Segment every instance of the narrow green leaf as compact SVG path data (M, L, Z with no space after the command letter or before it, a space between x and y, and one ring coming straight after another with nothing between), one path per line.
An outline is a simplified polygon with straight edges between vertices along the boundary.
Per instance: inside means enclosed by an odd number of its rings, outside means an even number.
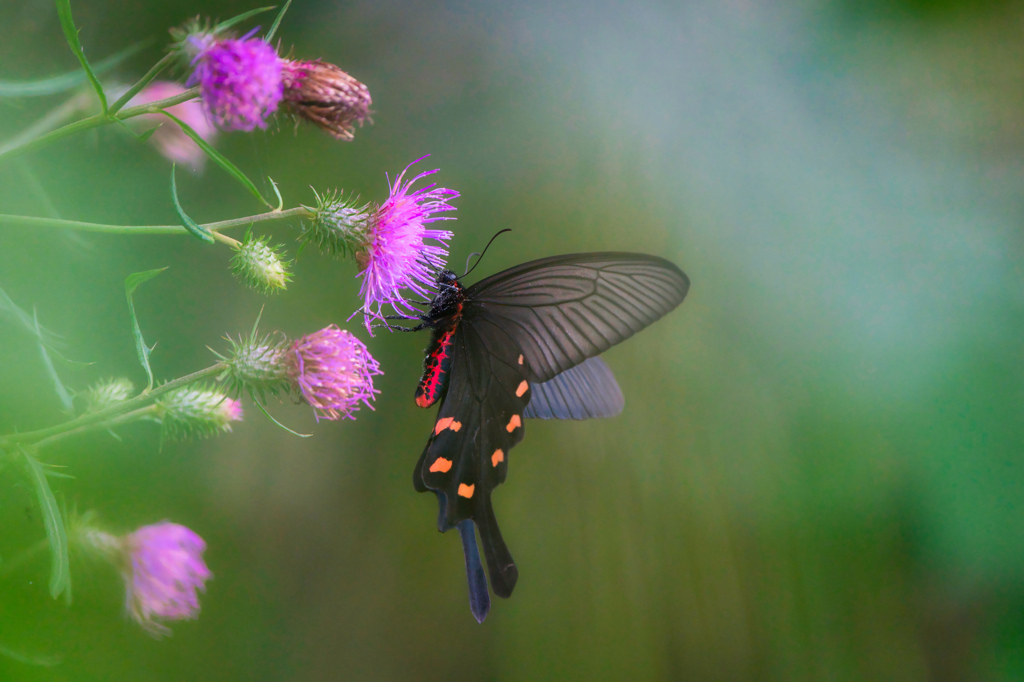
M217 151L187 124L165 110L159 111L176 123L207 155L240 183L265 205L272 209L275 208L265 200L253 182L229 160Z
M28 332L34 336L52 352L59 344L60 335L39 326L34 316L29 314L15 303L4 290L0 287L0 319L7 318L15 320Z
M157 126L136 135L139 140L143 142L149 140L152 136L161 126L157 125Z
M219 33L240 23L253 16L275 9L276 6L268 6L250 10L219 23L213 29L213 33Z
M267 178L271 184L274 192L278 200L278 205L275 210L278 211L283 211L284 203L283 198L279 190L277 183L268 175Z
M215 241L211 233L193 220L185 213L179 201L177 194L175 176L175 171L176 165L172 163L171 189L172 200L176 211L186 230L201 240L212 244Z
M134 292L139 285L155 277L167 269L166 267L152 270L134 273L128 276L125 281L125 287L137 350L140 362L147 373L148 382L146 392L152 389L154 380L148 357L154 347L147 346L143 338L134 308L132 297Z
M52 360L43 341L43 332L38 322L38 316L34 314L33 318L36 336L39 341L39 347L44 365L47 372L66 413L71 415L74 411L71 395L61 380L55 368Z
M71 72L51 77L27 81L0 81L0 98L8 97L12 98L17 97L47 96L74 89L87 80L86 74L80 68ZM96 63L94 67L94 73L100 74L108 71L137 53L150 44L151 40L139 42L120 51Z
M266 417L270 419L273 423L287 432L292 434L301 438L307 438L312 436L312 434L303 434L295 431L284 425L274 418L266 409L264 405L260 403L260 401L256 399L255 395L250 394L254 404L261 410Z
M69 45L81 64L87 78L95 91L100 102L103 113L107 113L108 105L104 91L96 75L85 56L79 37L77 28L75 27L71 11L70 0L56 0L56 5L61 25Z
M51 574L49 586L50 595L55 599L64 592L69 601L71 589L67 538L66 531L57 502L49 485L43 466L27 450L21 449L26 461L37 495L50 547L51 559Z
M59 664L62 659L58 656L49 656L18 651L4 645L0 644L0 655L23 664L50 667Z
M136 95L146 86L154 80L173 60L175 56L172 52L162 58L140 79L135 83L109 107L108 111L111 116L119 111Z
M284 16L290 5L292 0L287 0L277 15L270 29L265 37L265 41L269 43L273 38Z

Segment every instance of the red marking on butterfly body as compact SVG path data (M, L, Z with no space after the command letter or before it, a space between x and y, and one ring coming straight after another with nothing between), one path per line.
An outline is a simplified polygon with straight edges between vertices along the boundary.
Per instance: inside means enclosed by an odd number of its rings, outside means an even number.
M419 407L426 408L432 405L439 399L451 362L451 351L452 339L455 329L446 332L439 337L437 347L427 356L423 375L416 390L415 401Z

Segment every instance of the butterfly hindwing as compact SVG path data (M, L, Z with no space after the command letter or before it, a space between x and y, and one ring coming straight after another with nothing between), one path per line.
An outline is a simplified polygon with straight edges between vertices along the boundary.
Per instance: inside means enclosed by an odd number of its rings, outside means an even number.
M614 416L621 413L624 407L624 397L611 371L600 357L592 357L546 381L532 385L532 397L524 412L526 418L581 420Z
M453 358L446 392L440 406L434 428L414 475L417 489L436 491L440 499L439 528L442 532L470 518L477 525L494 593L507 598L516 584L517 572L497 525L491 502L491 492L506 478L509 452L523 437L523 413L531 398L524 365L517 364L521 354L513 339L507 335L489 333L486 324L477 326L472 320L462 320L453 336L452 350Z

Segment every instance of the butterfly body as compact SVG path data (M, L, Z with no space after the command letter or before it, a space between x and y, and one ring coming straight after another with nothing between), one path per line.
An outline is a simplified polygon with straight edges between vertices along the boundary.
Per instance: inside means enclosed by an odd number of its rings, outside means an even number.
M553 257L525 263L465 288L451 271L441 272L430 310L415 329L430 328L433 334L426 351L423 374L416 391L416 403L423 408L440 403L435 424L413 474L416 490L435 492L439 503L438 530L458 527L463 541L473 614L482 621L489 607L487 586L476 545L474 526L478 532L493 592L507 598L517 582L518 571L499 531L490 497L494 489L506 480L510 450L523 439L525 418L581 419L617 415L623 408L622 394L610 371L598 355L675 308L685 297L690 282L676 266L656 256L622 253L592 253Z

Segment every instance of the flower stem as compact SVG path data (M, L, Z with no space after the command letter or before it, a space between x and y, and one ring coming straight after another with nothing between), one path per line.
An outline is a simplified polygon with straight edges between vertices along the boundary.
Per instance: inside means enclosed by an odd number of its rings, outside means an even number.
M17 225L35 227L76 229L81 231L120 234L164 234L189 235L188 231L181 225L115 225L30 216L0 214L0 224ZM313 214L312 210L304 206L301 206L281 211L277 210L251 216L203 224L202 226L216 234L219 230L248 225L259 222L295 218L311 218Z
M175 96L145 104L124 109L116 113L100 113L74 122L36 137L30 137L30 133L36 130L36 125L4 144L0 145L0 163L45 146L77 133L118 121L145 114L154 114L165 108L193 99L199 95L198 86Z
M12 434L0 438L0 449L6 449L13 445L38 443L53 436L95 425L102 426L111 420L144 406L160 395L203 379L217 375L226 368L222 362L209 367L160 385L133 398L93 413L82 415L65 423L34 431Z
M108 429L126 423L137 420L157 412L158 406L152 404L131 411L103 422L83 425L72 429L43 438L35 443L33 447L37 451L65 438L98 429Z

